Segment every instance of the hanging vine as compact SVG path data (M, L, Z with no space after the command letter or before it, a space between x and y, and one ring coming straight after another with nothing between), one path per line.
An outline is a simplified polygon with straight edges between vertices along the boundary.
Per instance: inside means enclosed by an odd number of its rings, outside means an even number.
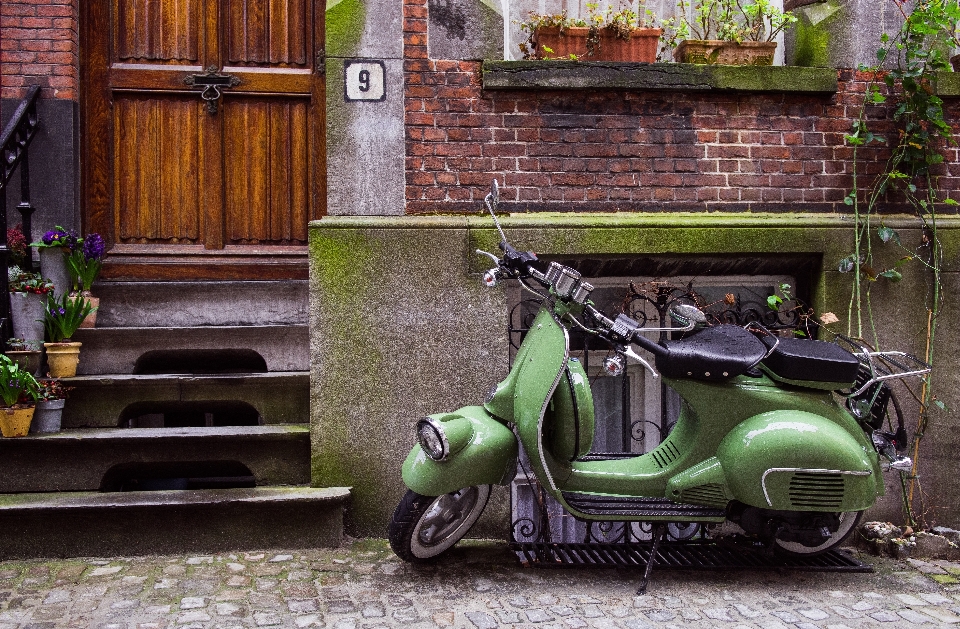
M852 189L843 201L852 209L855 227L852 253L840 262L839 271L853 274L847 333L862 339L869 335L874 346L879 345L871 301L871 289L879 282L901 282L901 268L908 263L922 264L927 278L925 361L934 365L937 327L943 299L942 272L942 248L938 230L938 215L954 209L958 204L937 187L947 145L956 144L952 128L944 116L943 103L933 89L937 72L949 70L948 53L956 44L956 31L960 15L958 0L892 0L901 11L905 22L896 36L883 35L875 66L859 69L871 76L859 114L845 140L853 147ZM913 471L901 479L904 490L904 505L908 523L915 527L914 490L918 488L917 463L920 453L920 444L929 424L931 406L946 410L934 393L932 375L927 376L917 399L919 411L910 449L914 463ZM885 224L878 210L893 199L903 202L918 219L921 230L920 242L912 247L904 243L896 230ZM869 185L860 185L865 177L857 168L868 146L888 144L891 153L881 173L870 177ZM893 123L896 137L889 141L871 129L870 106L884 104L888 98L894 99ZM874 244L880 242L898 247L902 254L893 265L881 269L874 258Z

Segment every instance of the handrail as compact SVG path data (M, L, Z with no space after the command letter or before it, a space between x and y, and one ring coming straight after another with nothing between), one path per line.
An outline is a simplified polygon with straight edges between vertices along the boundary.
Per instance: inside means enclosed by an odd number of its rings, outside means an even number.
M39 128L39 118L37 104L40 89L40 85L33 85L29 89L0 136L0 209L0 268L5 273L10 261L10 252L7 240L7 206L6 201L7 185L15 172L19 167L21 178L20 192L21 200L18 206L21 216L24 235L28 241L32 238L31 217L35 209L30 202L30 188L29 165L27 151ZM10 295L9 290L1 290L0 295L0 351L6 351L6 341L12 334ZM25 262L25 270L33 271L32 253Z
M0 193L2 193L25 154L27 149L35 134L39 123L36 105L38 98L40 86L36 85L30 87L25 97L21 102L0 136L0 147L2 147L2 158L3 168L0 174Z

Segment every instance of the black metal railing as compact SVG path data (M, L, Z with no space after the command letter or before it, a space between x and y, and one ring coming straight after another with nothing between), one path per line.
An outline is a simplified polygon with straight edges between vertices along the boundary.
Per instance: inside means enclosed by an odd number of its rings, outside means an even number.
M10 251L7 240L7 187L15 172L19 169L20 175L20 202L17 207L20 212L23 233L28 242L32 237L32 215L35 209L30 202L30 187L28 149L39 127L37 104L40 86L35 85L30 87L0 136L0 153L2 160L0 175L0 264L5 271L10 265ZM6 341L12 334L10 319L10 298L8 290L3 290L0 300L0 351L6 347ZM24 270L33 271L32 255L27 255L24 262Z

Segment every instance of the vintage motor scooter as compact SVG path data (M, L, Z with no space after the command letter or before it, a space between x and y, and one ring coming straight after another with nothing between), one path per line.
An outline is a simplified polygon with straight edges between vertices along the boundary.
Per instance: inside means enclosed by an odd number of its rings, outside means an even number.
M554 263L541 273L534 253L518 251L508 243L497 219L498 190L496 180L485 201L501 237L502 257L478 250L497 264L483 276L488 287L505 278L516 279L543 302L520 347L509 375L488 394L485 404L427 416L415 426L418 441L403 464L401 477L408 488L389 525L389 543L400 558L413 562L431 561L449 549L467 533L485 507L492 484L509 484L516 473L520 447L524 450L533 473L546 492L576 518L588 521L671 523L719 523L729 519L781 556L810 556L828 551L844 540L884 490L881 467L910 470L911 460L897 453L907 445L902 420L896 434L882 431L890 391L884 380L927 374L930 366L904 352L871 352L850 342L848 351L838 343L774 336L758 324L705 326L706 316L694 306L681 304L670 311L672 340L655 343L643 335L661 329L644 328L623 313L612 320L596 309L589 298L593 287L573 269ZM584 365L570 355L569 330L575 328L611 347L603 369L615 375L624 369L626 358L637 361L679 393L682 399L681 413L672 431L654 450L638 456L604 459L588 456L594 436L594 404ZM632 349L633 344L652 354L656 369Z

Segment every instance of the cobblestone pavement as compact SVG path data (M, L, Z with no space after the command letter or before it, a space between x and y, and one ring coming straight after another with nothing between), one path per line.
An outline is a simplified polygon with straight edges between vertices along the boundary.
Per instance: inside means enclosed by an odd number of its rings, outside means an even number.
M661 627L835 629L869 627L960 626L960 586L951 575L960 574L960 563L907 563L864 556L877 570L871 574L808 573L779 571L709 572L656 571L646 596L636 596L638 572L588 569L562 570L523 568L500 542L466 542L440 565L420 569L401 563L382 540L359 540L344 548L235 553L212 556L156 556L129 558L11 561L0 562L0 629L51 629L88 627L99 629L198 629L256 627L362 629L384 627L493 629L503 627L630 629Z

